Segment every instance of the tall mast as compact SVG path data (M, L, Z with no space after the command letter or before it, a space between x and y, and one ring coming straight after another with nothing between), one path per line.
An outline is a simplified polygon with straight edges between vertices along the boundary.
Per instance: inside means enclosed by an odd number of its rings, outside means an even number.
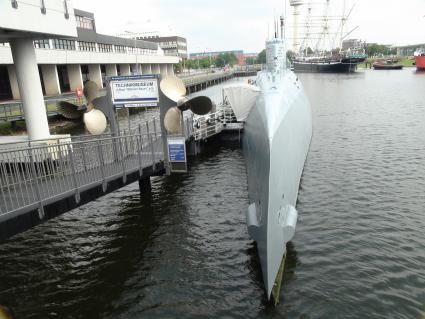
M328 15L329 8L329 4L330 0L326 0L326 1L323 14L323 24L321 32L316 43L316 48L317 52L320 48L323 52L326 45L326 41L327 37L330 37L329 30L329 13ZM322 50L320 46L321 44L321 40L323 43L323 47Z
M341 29L339 45L339 51L341 54L342 49L342 45L344 29L346 22L345 9L346 11L346 0L344 0L343 3L343 9L341 21Z

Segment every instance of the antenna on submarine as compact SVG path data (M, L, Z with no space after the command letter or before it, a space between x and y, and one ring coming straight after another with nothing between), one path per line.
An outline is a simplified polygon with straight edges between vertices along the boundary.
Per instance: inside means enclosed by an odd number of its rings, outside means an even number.
M281 39L285 39L284 32L284 18L282 14L280 17L280 33Z
M278 38L277 31L277 26L276 19L274 19L274 38Z

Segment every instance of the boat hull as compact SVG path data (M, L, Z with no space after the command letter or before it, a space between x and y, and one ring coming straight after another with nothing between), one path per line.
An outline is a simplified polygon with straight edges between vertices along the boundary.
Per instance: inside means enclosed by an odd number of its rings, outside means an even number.
M348 73L355 72L357 68L357 63L346 62L346 63L340 61L334 62L308 62L294 61L293 65L294 69L294 72L299 73Z
M415 58L415 62L417 69L421 70L425 70L425 56L416 56Z
M247 213L248 230L251 236L256 242L261 264L266 293L269 298L276 281L277 275L286 252L286 244L294 234L297 215L295 208L300 181L312 134L312 126L310 104L300 83L292 72L288 72L285 76L273 83L265 73L259 75L257 82L261 89L261 93L247 118L244 128L244 152L247 165L249 200L250 204Z
M377 70L401 70L403 67L403 65L398 64L394 65L388 64L384 64L374 63L373 66L374 69Z

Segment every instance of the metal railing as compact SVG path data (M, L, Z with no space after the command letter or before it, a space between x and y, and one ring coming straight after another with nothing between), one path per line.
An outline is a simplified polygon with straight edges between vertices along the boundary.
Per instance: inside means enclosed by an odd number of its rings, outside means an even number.
M196 117L194 118L193 129L193 136L195 141L208 138L219 133L223 130L223 121L224 115L222 110L202 116Z
M23 141L18 141L6 143L1 143L1 148L4 150L11 151L26 148L30 146L34 147L36 146L50 144L48 145L65 144L71 142L89 141L95 139L100 139L111 137L111 132L97 135L86 134L80 135L76 135L68 136L65 134L61 137L53 137L42 139L31 140ZM139 134L156 133L160 134L161 130L160 123L158 118L153 117L142 124L134 125L133 123L130 129L128 127L121 129L119 135L130 135ZM0 157L1 160L1 154Z
M182 79L185 85L188 86L196 85L202 83L209 81L213 81L228 76L230 76L234 73L231 71L225 71L227 72L211 73L207 74L195 75L191 77L184 78Z
M242 123L237 122L236 117L231 107L224 101L217 107L218 109L216 112L201 116L196 116L192 118L192 127L193 131L192 134L195 140L199 140L206 139L221 132L226 127L236 129L243 128Z
M0 221L8 219L13 215L38 209L41 217L44 213L43 207L61 199L73 196L79 203L81 192L94 187L102 185L104 192L108 181L122 177L124 184L128 175L137 171L141 174L143 169L163 160L163 149L161 133L153 132L148 134L144 133L138 134L105 137L54 144L31 145L24 149L9 150L0 152Z
M17 102L3 103L0 104L0 121L14 121L21 120L25 119L22 103L21 101L15 101ZM81 105L85 103L85 98L76 98L75 96L71 96L73 97L54 99L48 99L44 101L47 116L52 116L57 115L57 106L59 101L66 101L74 104Z

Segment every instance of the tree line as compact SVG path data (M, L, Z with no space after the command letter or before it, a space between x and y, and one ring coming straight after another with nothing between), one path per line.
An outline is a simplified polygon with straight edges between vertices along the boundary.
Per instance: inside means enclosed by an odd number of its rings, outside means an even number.
M238 63L238 57L233 53L227 52L216 56L206 56L202 58L196 59L189 59L181 61L175 66L175 71L180 71L184 68L185 69L207 69L213 67L221 68L227 66L232 66Z

